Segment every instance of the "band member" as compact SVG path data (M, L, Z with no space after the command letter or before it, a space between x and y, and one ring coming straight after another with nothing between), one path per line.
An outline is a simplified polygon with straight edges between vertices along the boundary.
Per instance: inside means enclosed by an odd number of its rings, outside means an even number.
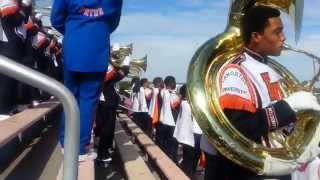
M180 110L173 135L182 146L183 150L183 159L181 165L183 171L192 179L197 167L201 151L200 150L200 139L202 132L197 123L194 119L192 114L190 105L187 98L187 89L185 84L180 89L181 101Z
M88 146L90 142L94 115L101 91L105 73L107 69L107 65L106 61L110 56L110 35L117 27L120 20L122 4L122 0L89 1L77 0L55 0L52 7L51 16L51 23L54 28L64 35L63 44L63 70L64 84L74 95L78 103L80 111L80 153L79 160L93 159L95 154L90 154ZM65 135L64 126L64 115L62 117L60 132L60 142L63 148Z
M177 163L177 152L178 144L176 140L173 136L174 131L175 127L175 123L177 119L179 111L180 101L180 97L177 95L176 90L176 82L174 77L172 76L167 76L164 81L165 87L165 88L161 90L160 95L161 95L162 103L160 114L160 121L158 125L157 124L156 135L156 142L159 147L175 162Z
M138 95L139 97L140 83L140 79L137 77L133 77L135 78L132 78L130 85L130 91L131 89L130 98L132 103L132 107L131 105L133 111L132 113L132 117L134 117L134 114L134 113L139 111L139 100ZM136 120L133 118L134 122Z
M114 136L115 125L116 117L116 110L120 102L120 96L115 88L115 84L125 77L129 71L129 64L131 59L128 55L123 62L120 68L116 68L111 64L109 64L107 73L106 74L104 83L103 88L103 100L100 100L97 111L96 120L96 127L95 131L96 136L99 136L98 154L97 161L108 162L112 160L109 151L112 147Z
M0 54L13 60L16 62L23 64L24 60L27 34L27 30L24 26L28 19L32 4L30 0L2 0L0 3L0 15L1 19L0 28ZM1 74L0 77L0 114L11 114L13 109L17 104L19 99L16 97L18 96L20 83L13 79Z
M140 81L140 87L138 97L139 107L138 112L135 113L134 117L137 124L147 135L151 136L152 134L152 124L150 115L148 114L148 110L149 108L152 95L152 92L150 88L149 89L149 84L148 79L144 78L143 77Z
M249 9L245 14L242 20L242 32L245 45L242 52L221 68L219 74L219 102L225 114L233 125L236 128L246 137L258 143L260 143L271 148L280 146L275 142L269 141L268 137L268 133L272 131L281 131L282 128L296 121L296 117L295 112L302 110L320 110L320 106L317 102L316 97L310 93L302 91L294 93L287 98L283 98L280 88L280 76L271 68L267 64L267 56L279 56L283 47L285 39L282 22L280 18L280 11L271 7L263 6L256 6ZM265 178L237 165L219 154L215 160L216 170L206 169L206 171L216 171L216 177L209 177L213 179L226 179L230 180L239 179L263 179ZM290 176L277 177L283 179L290 179ZM211 157L206 159L212 159Z
M36 70L35 56L35 52L33 46L34 42L34 38L37 34L40 29L32 20L32 15L24 26L27 31L26 39L25 41L24 56L21 63L30 68L32 68ZM19 84L19 100L20 98L19 104L30 104L35 105L39 103L35 101L38 100L38 99L40 95L40 91L37 89L27 85L20 83Z
M149 115L151 116L152 122L152 127L155 128L159 121L160 113L160 108L159 93L163 87L163 81L161 77L155 77L153 81L152 96L149 109Z

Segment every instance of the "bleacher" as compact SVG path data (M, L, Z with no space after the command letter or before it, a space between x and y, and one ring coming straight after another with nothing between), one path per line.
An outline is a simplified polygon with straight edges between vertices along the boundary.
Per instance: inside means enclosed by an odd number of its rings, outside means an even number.
M63 179L68 179L69 176L63 177L64 173L68 173L75 177L78 175L78 179L83 180L99 179L95 171L96 166L93 159L79 163L78 168L78 174L69 170L75 167L70 160L72 155L77 158L73 150L66 154L62 155L58 140L59 119L62 111L62 106L66 116L66 121L70 121L66 127L66 131L71 131L69 138L70 142L77 138L75 133L78 121L78 110L75 99L63 85L53 79L31 69L25 67L6 58L0 57L0 71L11 77L45 91L57 98L61 102L55 101L47 101L42 103L35 107L26 109L21 112L14 115L5 120L0 121L0 179L22 179L26 180L41 179L50 180ZM125 179L188 179L186 175L166 156L154 142L145 135L142 130L135 125L128 117L121 115L115 136L116 152L120 160L119 164L122 175ZM66 172L63 172L63 158L68 159L69 167ZM67 143L65 149L65 151L67 146L77 146L78 143ZM68 135L64 138L68 139ZM107 171L107 168L102 170Z
M0 121L0 168L1 172L0 179L14 179L19 177L34 178L39 178L37 175L41 176L42 172L37 171L44 167L32 167L35 173L23 173L25 169L30 167L34 161L32 163L28 163L29 159L35 152L44 139L53 138L48 136L57 126L57 119L61 111L58 101L47 101L49 102L40 103L37 107L27 109L10 117L7 119ZM56 137L55 140L51 140L52 143L47 144L47 149L39 154L42 158L51 156L50 154L57 144ZM42 164L45 164L49 161L45 160Z
M58 141L58 127L61 110L60 102L55 101L48 101L40 104L36 107L25 110L7 119L0 122L0 148L1 172L0 179L44 179L49 180L62 179L62 164L63 156ZM160 149L135 123L124 114L121 113L116 124L115 138L116 152L122 170L120 173L127 179L149 179L189 179ZM98 179L102 177L95 176L94 161L88 161L84 163L80 163L78 179Z

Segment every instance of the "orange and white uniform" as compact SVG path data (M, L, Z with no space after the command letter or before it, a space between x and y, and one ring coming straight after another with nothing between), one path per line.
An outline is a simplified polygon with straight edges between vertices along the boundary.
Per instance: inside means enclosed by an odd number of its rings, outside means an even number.
M282 127L286 126L295 121L295 113L286 102L282 100L282 95L280 87L280 77L272 68L267 65L267 59L246 48L244 48L243 52L222 67L219 73L219 101L222 108L233 125L246 136L254 141L261 142L265 145L271 147L276 147L280 145L276 142L270 142L268 139L268 132L278 130Z
M171 126L175 126L175 122L178 114L174 115L174 110L178 110L181 102L180 98L176 93L175 91L167 89L163 89L161 92L162 101L162 105L160 113L160 122L165 125Z
M150 103L152 96L152 90L149 88L140 87L139 96L138 94L139 106L139 112L148 112L148 106Z
M157 88L153 87L152 90L152 95L149 108L149 114L152 119L152 124L154 128L155 126L159 121L160 117L159 118L160 114L160 110L159 97L159 88Z

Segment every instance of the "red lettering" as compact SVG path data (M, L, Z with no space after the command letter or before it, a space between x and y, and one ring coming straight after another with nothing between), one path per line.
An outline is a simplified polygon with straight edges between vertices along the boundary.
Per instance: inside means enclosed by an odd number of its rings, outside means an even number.
M92 17L98 17L104 15L103 9L101 8L91 9L87 8L83 8L79 11L85 16Z

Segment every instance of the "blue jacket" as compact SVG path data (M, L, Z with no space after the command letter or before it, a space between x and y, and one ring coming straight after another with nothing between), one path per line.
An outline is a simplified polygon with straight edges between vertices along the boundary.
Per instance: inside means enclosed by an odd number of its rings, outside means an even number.
M118 26L121 14L122 0L54 0L51 15L51 25L64 35L63 44L63 54L64 68L71 71L84 72L105 72L107 67L109 57L110 45L110 35Z

